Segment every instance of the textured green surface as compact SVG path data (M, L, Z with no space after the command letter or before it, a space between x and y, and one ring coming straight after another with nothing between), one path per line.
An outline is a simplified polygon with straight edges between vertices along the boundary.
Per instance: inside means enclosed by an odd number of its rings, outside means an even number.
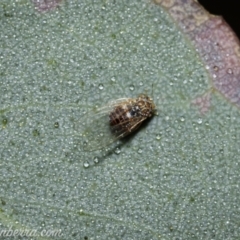
M197 108L191 106L191 100L209 89L209 77L197 54L169 17L161 8L145 1L65 1L59 8L44 14L36 12L30 1L5 1L0 2L0 47L0 187L0 229L7 229L11 226L15 229L62 229L63 239L162 239L237 239L240 233L239 218L239 155L240 117L239 110L230 104L219 94L213 93L211 107L206 115L201 115ZM154 100L159 113L122 146L104 157L101 152L85 153L81 152L79 145L84 127L84 113L95 106L120 97L134 97L143 92L152 93L152 83Z

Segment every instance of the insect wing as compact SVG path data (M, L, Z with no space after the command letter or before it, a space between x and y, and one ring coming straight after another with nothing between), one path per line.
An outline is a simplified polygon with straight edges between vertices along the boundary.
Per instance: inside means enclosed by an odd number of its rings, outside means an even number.
M113 111L116 106L126 103L130 99L123 98L122 99L118 99L109 103L105 106L98 109L94 111L90 111L87 115L84 121L85 124L83 133L82 134L82 139L83 147L84 151L93 151L104 148L105 147L117 140L125 136L125 129L117 128L117 126L111 127L109 123L109 115L111 111Z
M114 135L118 139L122 138L135 131L141 124L146 118L140 117L134 117L131 119L129 119L122 122L118 124L111 127L111 131Z

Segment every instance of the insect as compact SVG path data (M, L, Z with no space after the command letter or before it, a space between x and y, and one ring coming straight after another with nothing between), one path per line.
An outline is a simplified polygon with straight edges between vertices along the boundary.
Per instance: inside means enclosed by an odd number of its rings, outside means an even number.
M136 98L123 98L112 101L103 107L98 109L93 113L88 114L84 129L85 129L82 135L84 146L84 151L92 151L100 149L106 146L119 139L123 138L128 135L135 131L139 128L143 121L153 116L156 110L155 104L152 99L145 94L141 94Z

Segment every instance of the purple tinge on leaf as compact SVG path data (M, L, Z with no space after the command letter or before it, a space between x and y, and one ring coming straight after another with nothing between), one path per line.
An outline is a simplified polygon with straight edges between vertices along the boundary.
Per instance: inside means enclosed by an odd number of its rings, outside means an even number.
M205 61L208 69L212 77L213 87L223 94L227 98L232 102L240 106L240 70L239 49L239 45L238 41L235 36L231 31L224 21L220 18L213 18L204 25L204 31L199 32L195 37L195 41L201 55Z
M198 51L208 70L212 78L212 88L218 91L226 97L231 102L240 107L240 46L239 41L231 29L221 17L211 15L207 12L194 0L155 0L155 2L166 8L172 17L179 25L182 30L192 41Z
M46 12L54 9L63 1L61 0L32 0L34 4L36 9L40 12Z
M211 105L210 103L211 97L211 96L210 92L208 92L202 96L200 96L196 98L192 101L192 104L198 107L200 112L202 113L200 114L206 114L208 112Z

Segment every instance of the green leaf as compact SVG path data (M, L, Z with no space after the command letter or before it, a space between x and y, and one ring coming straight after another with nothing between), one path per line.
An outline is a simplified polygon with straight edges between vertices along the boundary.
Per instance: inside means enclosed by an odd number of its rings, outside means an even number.
M2 0L0 4L1 31L0 48L0 182L0 236L7 237L13 230L24 231L23 237L32 236L28 231L36 233L35 239L57 239L78 239L237 239L239 233L239 142L239 78L237 74L240 62L235 61L233 85L221 81L222 60L216 57L214 61L207 62L215 53L213 48L207 48L211 43L197 44L197 40L206 39L210 34L201 35L214 20L202 9L204 22L188 22L198 15L188 9L200 9L195 1L158 1L159 5L147 0L119 1L110 0L80 1L56 1ZM84 152L80 147L86 121L85 113L118 98L137 96L141 93L146 93L153 98L159 113L116 148L110 145L110 151L104 149L93 152ZM215 25L214 29L219 30L221 25ZM228 42L220 42L225 47ZM227 64L225 71L230 72Z

